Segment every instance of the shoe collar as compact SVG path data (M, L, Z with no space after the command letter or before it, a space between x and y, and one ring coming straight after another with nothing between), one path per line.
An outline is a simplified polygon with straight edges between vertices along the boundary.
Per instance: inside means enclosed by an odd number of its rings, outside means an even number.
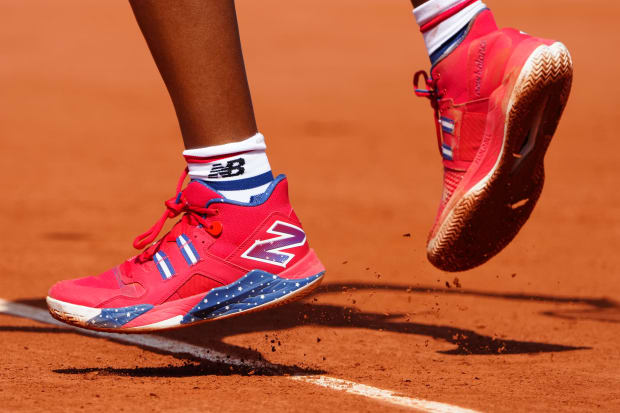
M226 198L218 191L209 186L205 181L199 180L191 180L191 181L183 192L184 198L190 203L200 205L207 207L214 203L220 203L250 207L262 205L264 203L268 200L279 183L286 179L285 174L280 174L272 181L264 193L252 196L249 202L244 202L228 199Z
M474 17L464 29L455 35L457 39L447 48L438 50L431 57L431 65L430 72L431 74L438 64L442 62L446 58L457 48L464 42L467 40L472 31L476 38L498 29L493 16L489 8L485 8L478 13ZM435 57L436 53L440 56Z

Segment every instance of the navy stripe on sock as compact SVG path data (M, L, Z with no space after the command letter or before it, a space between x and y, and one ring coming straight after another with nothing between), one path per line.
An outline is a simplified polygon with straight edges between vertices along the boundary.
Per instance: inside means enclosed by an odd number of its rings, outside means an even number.
M451 37L445 42L441 45L439 49L438 49L430 55L431 64L433 65L454 45L461 42L468 32L469 24L468 24Z
M231 181L215 181L205 180L204 182L210 187L218 191L230 191L250 189L264 185L269 183L273 181L273 175L271 171L269 171L254 177L243 179Z

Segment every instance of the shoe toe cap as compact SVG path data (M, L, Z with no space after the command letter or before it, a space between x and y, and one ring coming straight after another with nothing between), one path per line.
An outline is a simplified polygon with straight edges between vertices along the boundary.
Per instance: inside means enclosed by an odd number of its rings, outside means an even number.
M112 269L100 275L62 281L53 285L48 292L48 296L54 299L68 303L90 307L99 307L104 303L121 294L121 289Z

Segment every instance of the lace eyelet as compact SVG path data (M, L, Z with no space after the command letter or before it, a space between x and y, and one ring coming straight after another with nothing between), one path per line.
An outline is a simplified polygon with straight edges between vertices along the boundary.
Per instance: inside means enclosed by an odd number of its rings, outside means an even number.
M218 221L213 221L215 222L211 222L207 228L205 228L208 233L214 237L219 237L222 232L223 228L223 225Z

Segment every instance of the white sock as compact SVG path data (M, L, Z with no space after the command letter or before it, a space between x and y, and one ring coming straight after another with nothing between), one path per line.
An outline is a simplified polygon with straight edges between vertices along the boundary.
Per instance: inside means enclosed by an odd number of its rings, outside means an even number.
M450 43L456 43L458 39L452 39L463 30L476 15L487 7L481 0L431 0L414 9L413 13L422 32L427 49L432 61L436 60L438 56L433 59L434 55L438 52L445 51L449 48Z
M262 134L258 133L244 141L195 149L186 150L182 153L188 164L190 178L203 181L212 188L222 194L225 198L242 202L250 202L252 196L262 194L273 180L273 176L266 153L266 145Z

